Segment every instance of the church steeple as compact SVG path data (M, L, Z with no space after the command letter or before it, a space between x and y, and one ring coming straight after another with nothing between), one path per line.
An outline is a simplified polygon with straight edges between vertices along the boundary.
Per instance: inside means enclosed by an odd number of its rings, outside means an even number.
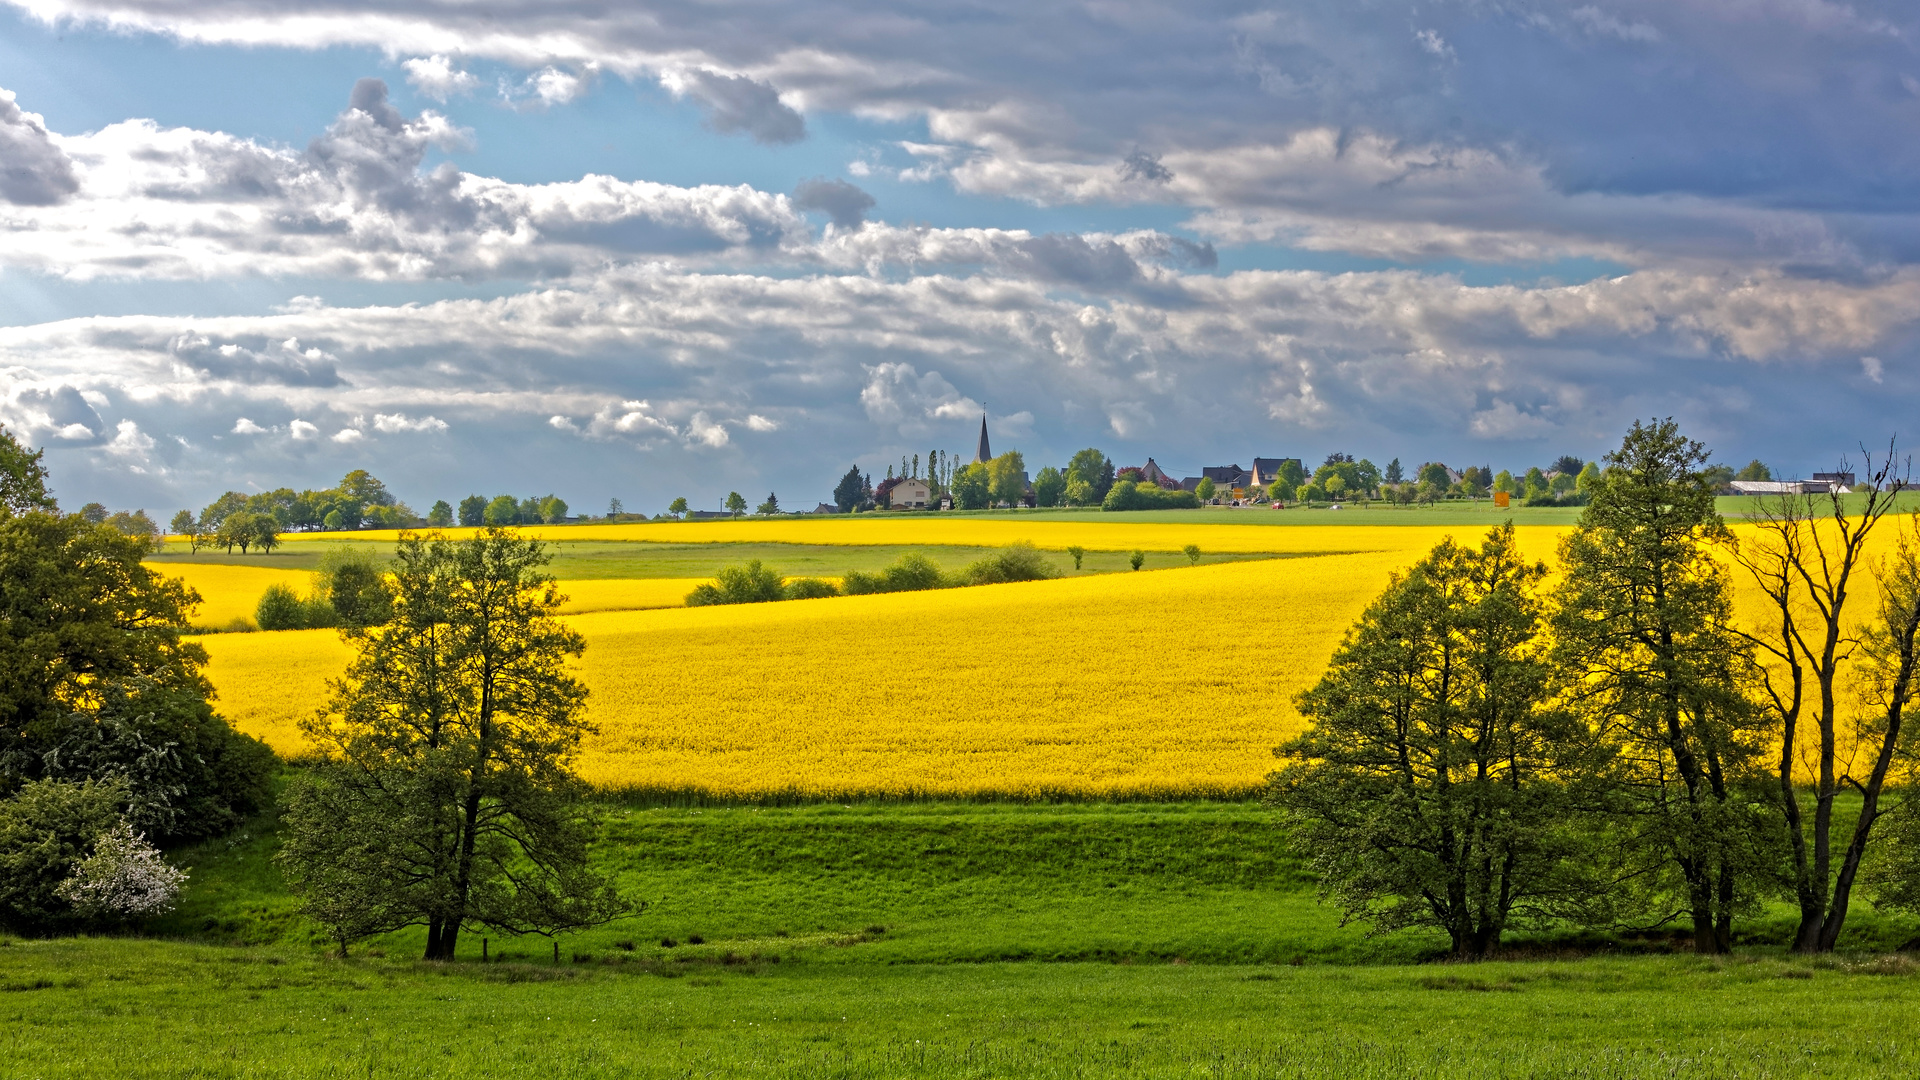
M989 442L986 419L986 415L983 413L978 445L975 460L976 464L990 462L992 458Z

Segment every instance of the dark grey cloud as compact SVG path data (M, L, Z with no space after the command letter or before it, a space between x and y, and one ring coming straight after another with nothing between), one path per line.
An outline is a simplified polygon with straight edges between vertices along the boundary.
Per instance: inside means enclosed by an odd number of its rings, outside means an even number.
M77 192L79 185L70 159L51 139L38 117L22 112L11 92L0 90L0 198L16 205L41 206L58 203Z
M756 142L774 145L795 143L806 137L804 117L781 101L777 90L770 84L742 75L726 75L704 70L693 70L684 76L684 90L704 108L708 127L721 134L746 133Z
M1539 3L1300 0L1272 7L1217 0L1110 5L816 0L803 4L681 0L613 8L598 0L454 4L425 0L321 0L284 22L278 0L10 0L44 18L90 19L208 42L280 43L355 42L388 50L489 57L525 68L593 64L630 78L661 78L700 101L715 128L778 144L803 138L806 124L795 107L925 118L932 138L966 151L972 163L949 174L969 190L1047 201L1155 198L1204 208L1228 239L1308 237L1315 247L1402 258L1551 258L1580 253L1650 264L1700 258L1833 266L1920 262L1919 230L1909 220L1920 191L1920 72L1913 64L1920 9L1907 0L1545 0ZM1399 167L1341 172L1278 152L1311 131L1397 147ZM1518 241L1501 228L1500 212L1527 183L1537 223ZM1234 215L1267 210L1285 219L1250 232L1230 226ZM1409 182L1459 167L1461 154L1479 161L1450 184ZM1658 243L1620 242L1616 229L1653 234Z
M1122 180L1139 181L1156 184L1165 184L1174 179L1174 173L1162 163L1159 156L1142 151L1135 151L1123 159L1119 167L1119 172Z
M203 335L189 332L175 337L167 343L168 356L177 364L204 379L252 385L311 388L330 388L344 385L334 357L317 348L302 348L296 339L270 345L257 339L245 344L236 341L216 342Z
M865 224L867 212L877 204L872 195L852 184L840 179L813 178L801 182L795 189L794 203L799 209L827 213L835 224L844 229L857 229Z

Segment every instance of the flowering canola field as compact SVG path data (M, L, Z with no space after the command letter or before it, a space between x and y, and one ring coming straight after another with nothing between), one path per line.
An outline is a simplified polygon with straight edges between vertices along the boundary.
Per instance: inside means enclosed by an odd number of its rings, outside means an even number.
M189 619L194 626L221 628L238 618L253 619L259 600L269 587L276 584L286 585L304 596L310 589L312 576L310 571L257 566L184 563L166 563L151 566L162 574L180 579L200 594L202 602Z
M1448 531L1477 541L1477 530L1346 529L1346 553L942 591L724 607L578 614L568 619L589 641L580 667L597 733L585 742L577 767L586 780L603 787L702 792L721 797L779 794L1198 796L1241 794L1257 786L1272 766L1271 748L1300 728L1291 698L1317 678L1346 628L1388 579ZM325 681L343 669L350 652L331 631L206 636L222 713L284 754L304 750L294 724L325 700ZM1549 559L1560 529L1523 529L1528 553Z
M1130 521L1126 515L1086 515L1083 520L1037 520L875 514L871 515L695 522L658 522L602 525L532 526L518 530L522 535L555 541L585 542L638 541L683 544L716 543L780 543L841 546L902 545L994 547L1024 540L1046 550L1062 550L1073 545L1104 551L1178 551L1191 543L1214 553L1288 553L1423 549L1441 534L1476 535L1497 522L1491 513L1486 526L1199 524ZM393 542L399 534L393 531L289 535L287 545L357 541ZM1312 514L1322 521L1338 517L1327 511L1250 511L1220 514L1242 522L1255 522L1262 515ZM439 530L454 539L473 534L474 528Z
M194 626L222 628L237 618L253 619L262 594L273 584L284 584L303 596L311 593L313 575L310 571L227 564L168 563L156 567L161 573L181 579L200 594L203 602L190 619ZM566 580L559 583L568 600L560 611L567 614L683 606L684 597L706 578Z

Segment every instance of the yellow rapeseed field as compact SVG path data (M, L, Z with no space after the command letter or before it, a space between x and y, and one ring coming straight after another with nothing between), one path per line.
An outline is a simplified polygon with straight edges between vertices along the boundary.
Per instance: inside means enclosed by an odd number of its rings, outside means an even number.
M1397 549L931 592L726 607L576 615L568 619L589 641L581 666L599 733L586 743L579 766L587 780L606 787L696 790L723 796L777 793L854 794L1076 793L1092 795L1241 793L1258 784L1271 765L1270 748L1299 728L1291 697L1318 676L1341 635L1394 569L1410 563L1433 540L1420 530L1392 529L1405 537ZM206 637L223 713L285 753L302 749L294 723L324 699L324 681L341 670L349 655L332 634L313 632ZM1558 529L1525 530L1528 550L1549 557Z
M569 582L571 622L589 641L580 668L599 733L586 742L578 767L587 780L606 787L706 792L715 796L1000 793L1109 795L1243 793L1272 767L1271 748L1300 728L1292 697L1318 677L1344 631L1388 579L1446 533L1477 542L1477 529L1349 529L1344 553L944 591L695 609L608 611L638 604L650 588L676 604L690 581ZM284 753L303 750L294 723L324 700L324 682L342 670L350 654L332 631L207 636L221 710ZM1562 528L1522 528L1526 552L1550 561ZM1756 590L1736 571L1739 613L1749 621L1765 614ZM1874 548L1889 552L1899 522L1888 522ZM1867 587L1857 601L1864 615L1873 601Z
M179 578L202 595L202 603L189 620L196 626L222 628L238 618L252 619L261 597L270 586L277 584L287 585L303 595L310 590L312 574L306 570L216 564L167 563L153 564L152 568L168 576Z
M1190 544L1219 553L1365 551L1425 548L1443 534L1479 534L1483 526L1371 525L1308 525L1270 526L1230 523L1258 520L1257 515L1314 514L1319 520L1333 520L1329 511L1249 511L1218 514L1227 524L1138 522L1121 515L1086 515L1079 520L1036 520L905 515L870 515L699 522L670 522L521 528L520 535L571 542L644 541L681 544L758 542L845 546L880 545L1001 546L1021 540L1052 551L1078 545L1094 550L1178 551ZM289 545L355 540L392 543L399 533L388 531L288 536ZM450 537L470 535L474 529L441 530Z
M169 563L156 566L163 573L183 580L202 596L202 604L191 620L194 626L223 628L237 618L252 619L262 595L270 585L285 584L303 596L311 593L313 576L311 571L217 564ZM686 595L706 578L668 578L660 579L566 580L559 584L568 601L561 609L566 614L682 606Z

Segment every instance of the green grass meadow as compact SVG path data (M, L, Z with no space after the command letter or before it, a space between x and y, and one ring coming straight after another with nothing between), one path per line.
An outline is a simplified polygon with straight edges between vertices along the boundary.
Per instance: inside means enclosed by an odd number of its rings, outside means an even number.
M1509 959L1472 965L1441 963L1442 941L1421 933L1371 937L1316 901L1312 881L1257 804L875 804L732 808L606 804L599 858L646 909L630 919L557 941L469 933L454 964L422 963L417 930L358 944L344 961L296 912L271 863L277 835L270 814L231 837L175 853L194 873L179 910L130 937L8 941L0 950L0 1077L789 1077L1906 1076L1920 1071L1920 967L1892 951L1917 928L1862 911L1848 954L1811 961L1784 956L1785 913L1745 925L1735 958L1693 958L1672 935L1595 941L1545 934L1516 938Z

